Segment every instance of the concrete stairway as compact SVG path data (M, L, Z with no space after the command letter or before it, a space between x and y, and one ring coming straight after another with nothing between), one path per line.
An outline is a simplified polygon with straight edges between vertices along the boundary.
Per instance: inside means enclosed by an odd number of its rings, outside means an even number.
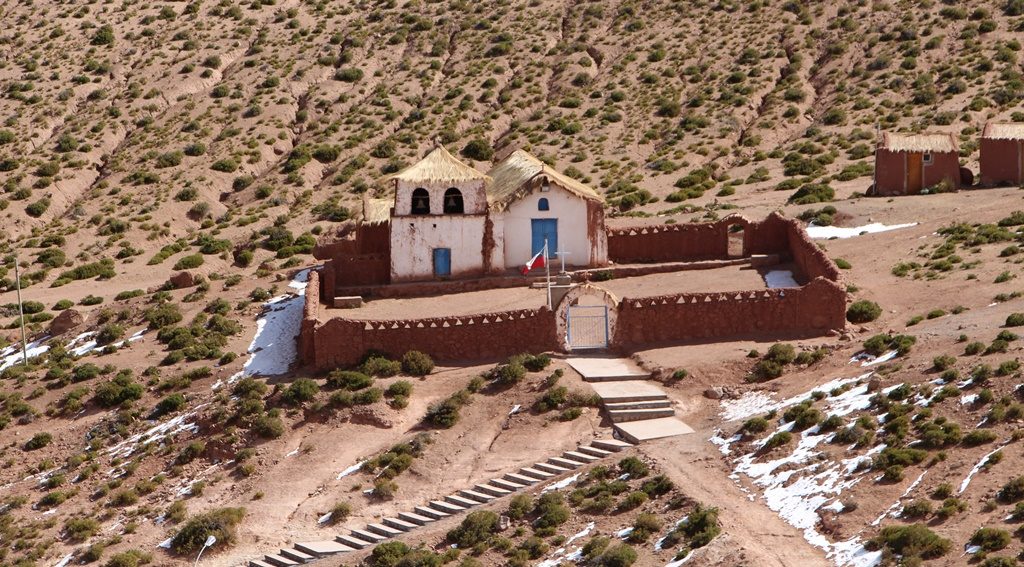
M369 548L379 543L432 523L461 513L473 507L489 503L539 483L551 480L632 446L633 444L613 439L597 439L572 451L565 451L560 455L491 480L415 507L410 512L400 512L394 517L383 518L380 523L370 523L362 529L351 529L347 535L337 535L334 539L296 543L292 547L248 562L248 567L291 567L327 556Z
M651 375L629 359L599 357L589 358L571 358L568 362L591 386L601 399L605 410L620 437L633 443L694 432L689 426L677 419L670 398L661 388L647 380Z

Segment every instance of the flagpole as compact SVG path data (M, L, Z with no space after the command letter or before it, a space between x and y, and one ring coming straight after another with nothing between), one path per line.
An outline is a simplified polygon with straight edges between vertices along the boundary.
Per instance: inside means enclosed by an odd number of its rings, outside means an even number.
M550 265L548 257L548 241L549 240L545 239L544 244L544 253L546 277L547 298L547 302L549 309L553 309L552 302L551 288L550 273Z
M26 367L28 365L27 352L27 343L23 307L21 293L20 276L17 253L15 250L14 255L15 273L17 296L22 339L22 345L23 363Z

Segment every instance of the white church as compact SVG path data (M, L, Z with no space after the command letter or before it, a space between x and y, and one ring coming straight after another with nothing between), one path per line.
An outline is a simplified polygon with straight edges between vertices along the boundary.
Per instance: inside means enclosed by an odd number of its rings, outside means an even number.
M392 283L466 278L505 274L508 270L521 267L547 245L551 262L557 267L563 259L567 267L594 267L607 265L607 237L604 225L604 200L597 192L576 180L558 172L523 150L515 151L485 174L460 161L439 145L417 163L389 177L394 184L394 202L364 203L364 223L389 223L390 279Z

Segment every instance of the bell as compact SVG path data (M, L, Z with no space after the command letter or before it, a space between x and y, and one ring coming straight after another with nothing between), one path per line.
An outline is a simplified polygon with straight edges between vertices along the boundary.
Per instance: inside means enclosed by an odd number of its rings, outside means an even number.
M446 202L446 206L452 208L456 207L457 206L457 202L454 196L449 196Z

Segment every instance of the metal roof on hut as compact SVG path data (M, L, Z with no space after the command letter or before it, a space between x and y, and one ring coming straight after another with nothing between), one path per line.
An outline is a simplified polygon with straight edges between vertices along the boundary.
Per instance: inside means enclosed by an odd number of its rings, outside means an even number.
M489 177L454 157L442 145L438 145L418 162L388 177L387 179L399 180L414 184L421 183L425 184L430 183L462 182L475 180L488 181Z
M982 138L986 139L1005 140L1024 140L1024 123L1010 123L988 122L983 131Z
M488 198L492 211L501 211L507 209L510 204L529 193L530 189L528 181L542 174L552 183L584 199L603 202L604 198L588 186L551 168L539 159L521 149L515 151L488 172L493 181L488 188Z
M958 152L958 147L956 139L951 133L929 133L907 134L884 132L878 149L894 152L934 153Z

